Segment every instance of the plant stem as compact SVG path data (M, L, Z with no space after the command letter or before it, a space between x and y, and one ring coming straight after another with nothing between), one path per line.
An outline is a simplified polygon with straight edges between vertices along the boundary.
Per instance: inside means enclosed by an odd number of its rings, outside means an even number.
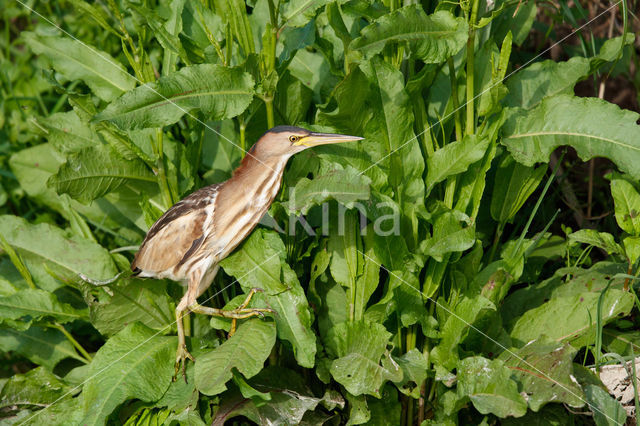
M62 325L57 322L50 325L62 332L67 339L80 353L86 362L88 364L92 362L92 357Z
M164 201L165 207L168 208L173 205L173 200L166 174L164 162L163 143L163 133L161 128L156 129L157 142L156 146L157 164L157 176L158 184L161 188L162 194Z
M504 225L502 222L499 222L497 226L496 231L494 236L494 240L492 245L489 257L488 263L491 263L493 260L503 231Z
M20 257L17 253L4 237L1 233L0 236L0 247L6 252L14 266L19 272L31 289L37 289L32 277L28 269Z
M470 135L475 133L475 122L474 99L475 94L474 87L474 58L475 36L475 26L479 4L479 0L472 0L472 7L469 22L469 34L467 44L467 71L466 96L467 100L466 109L466 123L465 134Z
M454 67L453 58L449 57L447 61L448 65L451 84L452 101L454 110L454 116L455 128L456 140L462 140L462 128L459 111L458 90L456 72Z
M275 124L274 123L274 115L273 102L273 98L274 97L270 96L269 97L265 97L264 102L265 102L267 118L267 122L268 128L273 128Z

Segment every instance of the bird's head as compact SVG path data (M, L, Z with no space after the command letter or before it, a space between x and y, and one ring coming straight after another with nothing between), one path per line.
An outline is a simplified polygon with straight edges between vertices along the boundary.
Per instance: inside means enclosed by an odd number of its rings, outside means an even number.
M281 156L288 157L311 147L322 145L361 140L361 137L338 134L313 132L303 128L288 126L276 126L265 133L252 148L250 152L259 157L264 157Z

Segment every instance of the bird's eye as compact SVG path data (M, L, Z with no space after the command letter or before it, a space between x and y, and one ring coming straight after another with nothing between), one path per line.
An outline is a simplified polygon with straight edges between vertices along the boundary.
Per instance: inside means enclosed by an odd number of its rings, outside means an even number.
M294 135L293 135L289 137L290 142L295 143L297 140L298 142L299 137Z

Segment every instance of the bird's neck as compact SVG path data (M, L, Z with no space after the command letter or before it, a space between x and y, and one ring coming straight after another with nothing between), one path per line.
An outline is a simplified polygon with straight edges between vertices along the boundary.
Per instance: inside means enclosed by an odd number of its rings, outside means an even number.
M266 212L276 196L280 188L283 172L288 158L278 157L271 159L257 159L248 154L231 178L223 184L218 195L216 205L215 228L219 230L228 230L234 235L240 236L249 232Z

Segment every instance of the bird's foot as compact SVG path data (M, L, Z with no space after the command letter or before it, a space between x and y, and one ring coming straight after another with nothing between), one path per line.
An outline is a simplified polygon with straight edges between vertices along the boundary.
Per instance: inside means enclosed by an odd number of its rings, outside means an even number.
M172 380L175 382L177 378L178 372L180 370L180 366L182 366L182 374L186 384L187 381L186 372L186 360L189 359L192 361L195 361L195 359L187 350L185 344L179 344L177 349L175 367L174 375Z
M251 318L249 317L257 316L263 319L266 313L275 313L274 309L266 308L248 308L240 307L230 311L228 311L232 319L231 326L230 330L228 334L228 338L232 337L236 330L237 319Z

